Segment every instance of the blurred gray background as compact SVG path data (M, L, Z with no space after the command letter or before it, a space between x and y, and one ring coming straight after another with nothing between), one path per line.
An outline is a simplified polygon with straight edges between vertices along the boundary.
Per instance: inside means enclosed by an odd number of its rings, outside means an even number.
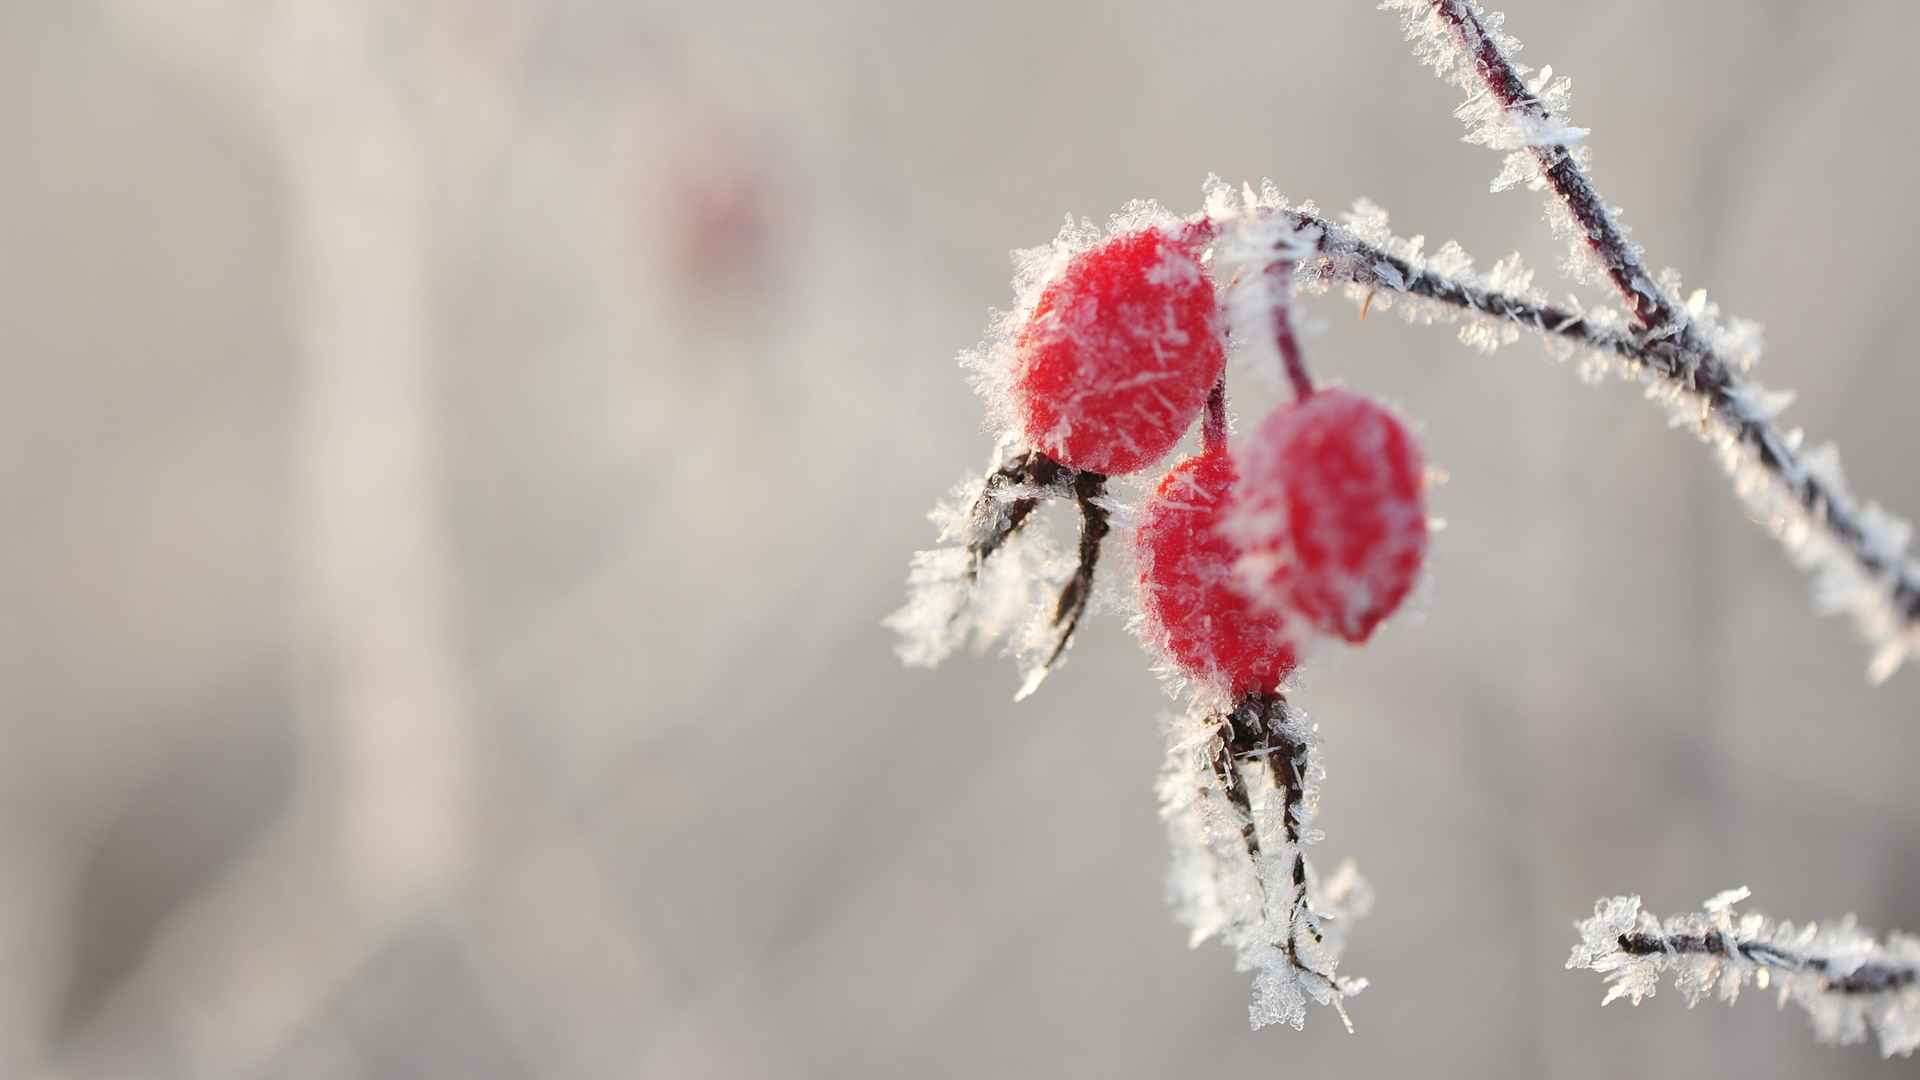
M1190 211L1209 170L1340 208L1364 194L1392 209L1397 230L1554 266L1536 195L1485 193L1499 157L1458 143L1454 94L1416 65L1369 2L632 4L615 0L10 0L0 4L0 740L0 1077L921 1077L1913 1075L1913 1063L1815 1046L1801 1018L1763 999L1688 1013L1670 989L1642 1008L1599 1008L1599 980L1561 970L1577 919L1599 894L1637 890L1664 913L1744 882L1761 910L1920 930L1920 671L1871 689L1850 627L1811 615L1806 582L1742 513L1708 454L1620 383L1589 389L1526 341L1487 359L1434 330L1316 302L1315 368L1403 405L1448 473L1425 615L1310 670L1300 697L1326 733L1325 858L1355 855L1382 894L1346 965L1372 978L1350 1037L1325 1013L1303 1033L1246 1030L1247 981L1216 946L1192 952L1160 901L1165 849L1151 791L1165 700L1118 620L1097 620L1039 696L1015 707L1008 664L962 659L934 674L899 669L883 629L934 498L987 458L979 408L951 359L1009 299L1007 249L1047 241L1066 212L1102 217L1137 195ZM1791 418L1841 442L1857 489L1920 515L1910 316L1915 288L1914 7L1900 2L1510 2L1527 59L1573 74L1600 184L1650 253L1770 330L1763 380L1802 391Z

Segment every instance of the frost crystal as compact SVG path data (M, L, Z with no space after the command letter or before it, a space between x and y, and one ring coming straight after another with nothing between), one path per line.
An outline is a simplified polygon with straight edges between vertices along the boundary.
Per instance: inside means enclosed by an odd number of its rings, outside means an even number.
M1343 1000L1363 990L1366 980L1336 974L1351 926L1371 908L1373 894L1349 861L1324 880L1306 859L1305 848L1321 839L1313 825L1321 779L1316 728L1305 715L1279 699L1255 696L1224 716L1199 703L1169 725L1167 758L1157 788L1173 851L1167 896L1177 915L1189 929L1190 946L1216 937L1234 951L1238 969L1255 972L1249 1018L1254 1029L1284 1023L1298 1030L1305 1025L1308 1002L1334 1006L1347 1024Z
M1565 967L1598 971L1610 986L1602 1005L1624 997L1634 1004L1654 995L1663 977L1670 976L1690 1007L1712 996L1732 1004L1749 982L1763 991L1777 984L1781 1006L1791 1001L1806 1010L1821 1041L1852 1045L1876 1036L1883 1056L1909 1055L1920 1046L1920 939L1895 932L1883 946L1856 926L1851 916L1825 929L1810 923L1801 927L1733 909L1750 894L1742 887L1721 893L1704 903L1702 912L1661 919L1641 910L1638 896L1620 896L1598 900L1592 917L1574 924L1581 935Z

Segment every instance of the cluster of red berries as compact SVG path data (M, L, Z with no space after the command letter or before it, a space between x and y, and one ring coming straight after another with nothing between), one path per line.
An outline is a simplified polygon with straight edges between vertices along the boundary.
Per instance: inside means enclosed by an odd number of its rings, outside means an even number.
M1241 451L1229 454L1222 430L1211 430L1203 451L1172 466L1144 507L1136 542L1140 596L1155 642L1180 671L1235 695L1273 690L1292 671L1308 637L1322 633L1360 644L1410 593L1424 556L1427 531L1420 450L1402 422L1379 403L1348 390L1313 390L1271 412ZM1124 232L1074 256L1042 292L1016 338L1013 389L1025 438L1034 449L1069 469L1105 475L1135 472L1164 457L1198 417L1224 376L1220 307L1203 256L1214 230L1203 225L1182 229L1154 226Z

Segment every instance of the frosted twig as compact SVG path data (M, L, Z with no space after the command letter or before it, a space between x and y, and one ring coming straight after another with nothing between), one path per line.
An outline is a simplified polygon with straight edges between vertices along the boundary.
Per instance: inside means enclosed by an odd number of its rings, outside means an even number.
M1286 372L1296 399L1303 400L1313 393L1313 383L1305 365L1304 357L1293 328L1290 308L1291 300L1287 283L1293 272L1293 263L1283 259L1274 262L1267 267L1265 273L1280 283L1273 288L1275 298L1272 314L1272 319L1276 348L1283 360Z
M1660 379L1676 415L1697 414L1704 437L1717 444L1756 516L1766 522L1802 565L1819 571L1822 608L1850 611L1878 649L1869 672L1876 681L1887 677L1920 643L1920 568L1904 555L1910 528L1872 504L1857 504L1838 477L1837 454L1823 449L1820 457L1798 451L1798 435L1783 432L1772 422L1779 400L1741 377L1742 364L1732 361L1644 263L1584 171L1585 147L1575 148L1586 132L1568 125L1543 98L1565 98L1566 81L1552 82L1549 67L1531 85L1511 56L1520 46L1501 30L1501 15L1485 15L1473 0L1385 0L1381 7L1399 11L1418 55L1469 94L1457 114L1473 127L1468 140L1513 151L1496 189L1511 183L1531 161L1535 183L1551 191L1564 218L1557 220L1588 252L1640 328L1634 335L1590 335L1574 313L1536 309L1436 285L1432 299L1490 313L1627 357Z
M1885 1056L1910 1054L1920 1046L1920 939L1894 932L1883 945L1856 927L1850 917L1831 927L1774 922L1759 914L1733 912L1733 906L1750 895L1744 887L1719 894L1704 905L1704 911L1661 920L1641 909L1639 896L1619 896L1598 901L1593 917L1575 924L1582 937L1565 966L1599 972L1610 985L1602 1004L1624 997L1635 1004L1654 994L1662 977L1670 974L1691 1007L1711 994L1731 1003L1749 981L1764 990L1777 981L1782 1005L1791 1000L1807 1011L1822 1041L1844 1044L1863 1042L1871 1031Z
M1363 990L1366 980L1336 974L1348 929L1370 906L1371 894L1349 862L1324 883L1313 871L1304 850L1320 837L1311 827L1321 774L1313 725L1278 694L1253 694L1224 714L1190 715L1175 727L1160 785L1163 810L1176 855L1169 881L1169 894L1195 945L1217 934L1235 951L1240 967L1257 971L1249 1016L1254 1028L1282 1022L1301 1029L1309 1000L1333 1006L1347 1023L1343 1000Z
M1466 61L1458 67L1462 77L1476 80L1510 123L1536 136L1526 140L1524 151L1534 159L1547 186L1576 221L1587 245L1598 259L1609 280L1641 326L1651 331L1672 330L1686 339L1693 336L1689 321L1653 280L1586 175L1564 133L1574 131L1558 121L1524 80L1502 47L1500 34L1489 33L1473 0L1423 0L1454 38ZM1703 343L1695 341L1707 366L1718 365ZM1705 393L1708 383L1702 381L1694 389Z

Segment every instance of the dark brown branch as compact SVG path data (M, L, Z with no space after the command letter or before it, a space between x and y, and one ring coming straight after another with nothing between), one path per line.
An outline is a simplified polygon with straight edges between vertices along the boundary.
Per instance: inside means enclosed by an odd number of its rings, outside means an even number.
M1621 950L1631 955L1646 956L1667 954L1728 956L1733 953L1760 966L1791 972L1804 972L1822 975L1827 990L1843 994L1872 994L1904 989L1920 982L1920 973L1913 968L1874 963L1864 964L1844 974L1828 975L1831 965L1826 957L1804 955L1762 942L1741 943L1730 947L1726 938L1717 930L1702 934L1663 935L1639 933L1621 935L1618 940Z

